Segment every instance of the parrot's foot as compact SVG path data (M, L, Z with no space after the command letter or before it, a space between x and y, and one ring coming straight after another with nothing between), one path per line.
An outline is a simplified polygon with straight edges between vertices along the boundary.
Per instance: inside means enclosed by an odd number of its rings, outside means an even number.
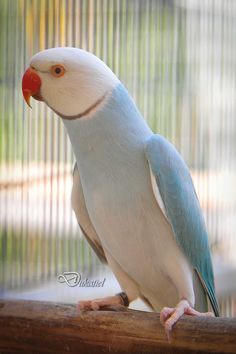
M122 311L126 310L127 306L127 305L123 297L121 295L124 293L121 293L114 296L111 296L103 298L85 301L79 301L77 305L77 308L79 312L85 311L89 311L94 310L94 311L99 310L107 310L118 311Z
M174 324L178 321L181 316L185 314L188 315L206 317L214 317L214 314L211 312L202 313L197 311L193 308L191 306L187 300L184 299L180 301L176 307L177 308L172 308L164 307L161 312L160 315L160 321L164 328L169 342L172 328Z

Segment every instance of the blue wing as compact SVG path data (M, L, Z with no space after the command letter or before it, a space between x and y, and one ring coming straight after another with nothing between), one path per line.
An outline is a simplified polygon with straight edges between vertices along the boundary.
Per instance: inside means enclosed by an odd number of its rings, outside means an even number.
M188 168L178 152L171 143L170 143L163 137L159 135L153 135L147 142L145 149L148 161L155 178L165 209L166 215L171 225L176 238L177 243L197 273L204 288L208 296L216 316L219 316L219 309L215 293L214 281L212 265L207 233L205 224L199 203Z

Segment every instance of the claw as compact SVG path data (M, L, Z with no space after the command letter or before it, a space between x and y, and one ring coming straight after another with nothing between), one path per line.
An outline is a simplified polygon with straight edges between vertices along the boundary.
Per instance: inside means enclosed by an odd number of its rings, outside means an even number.
M187 300L183 299L177 304L176 308L172 308L164 307L161 312L160 315L160 321L163 326L164 326L166 335L169 342L171 341L171 335L172 329L174 325L184 314L189 315L203 317L211 317L215 315L211 312L202 313L197 311L192 307L191 306Z

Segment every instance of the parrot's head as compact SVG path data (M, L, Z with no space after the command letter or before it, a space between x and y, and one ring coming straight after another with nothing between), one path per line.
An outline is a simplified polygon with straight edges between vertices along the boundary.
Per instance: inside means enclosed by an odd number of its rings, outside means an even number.
M105 99L106 95L110 92L119 84L119 80L115 75L106 65L106 64L94 55L86 51L77 48L67 47L59 47L45 50L34 55L31 60L29 67L24 74L22 81L22 87L23 95L27 103L30 104L30 97L43 101L56 112L60 115L68 118L88 112L101 103Z

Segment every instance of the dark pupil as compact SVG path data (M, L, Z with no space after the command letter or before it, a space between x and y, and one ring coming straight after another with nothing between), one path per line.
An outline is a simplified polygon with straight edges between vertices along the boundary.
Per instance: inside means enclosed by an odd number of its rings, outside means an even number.
M55 72L56 74L60 74L61 72L61 68L57 67L59 68L55 68Z

